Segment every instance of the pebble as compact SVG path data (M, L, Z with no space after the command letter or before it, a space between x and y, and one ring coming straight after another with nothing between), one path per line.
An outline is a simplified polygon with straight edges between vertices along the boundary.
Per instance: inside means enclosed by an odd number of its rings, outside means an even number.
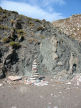
M53 93L51 93L51 96L53 96Z
M53 79L49 80L52 81L53 81Z
M0 82L0 87L3 86L2 82L1 84Z
M40 98L45 98L42 96L40 96Z
M60 91L59 93L61 94L63 92Z
M47 104L51 105L53 103L50 102Z
M12 81L17 81L22 79L22 76L9 76L8 79Z
M72 83L70 82L66 83L66 84L70 85Z
M70 87L66 88L68 90L71 88L68 88Z
M79 86L79 81L77 81L77 86Z
M54 106L54 108L58 108L58 106Z

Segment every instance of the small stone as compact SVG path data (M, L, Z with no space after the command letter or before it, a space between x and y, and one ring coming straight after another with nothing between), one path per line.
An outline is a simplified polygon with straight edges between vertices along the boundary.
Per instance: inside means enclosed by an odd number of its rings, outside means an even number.
M39 97L43 99L45 97L41 96Z
M57 65L62 66L63 65L61 61L57 63L59 64Z
M70 85L72 83L70 82L66 83L66 84Z
M77 86L79 86L79 81L77 81Z
M12 106L11 108L18 108L16 106Z
M51 96L53 96L53 93L51 93Z
M12 81L17 81L22 79L22 76L9 76L8 79Z
M51 105L53 103L50 102L47 104Z
M58 92L61 94L63 92Z
M0 82L0 87L3 86L2 82L1 84Z
M53 79L49 80L52 81L53 81Z
M54 108L58 108L58 106L54 106Z

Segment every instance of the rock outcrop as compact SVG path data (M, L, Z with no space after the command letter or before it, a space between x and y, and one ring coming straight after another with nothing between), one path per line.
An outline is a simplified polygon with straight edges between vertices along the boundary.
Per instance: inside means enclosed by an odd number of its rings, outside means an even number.
M61 31L73 38L77 40L81 41L81 14L76 14L78 15L73 15L70 17L65 19L54 21L53 23L55 27L58 27L59 31Z
M37 63L37 70L38 74L47 75L53 75L57 78L64 79L64 80L69 78L69 79L73 77L76 74L81 72L81 44L79 41L75 40L67 35L59 31L58 28L54 27L54 25L44 20L41 21L37 19L34 19L20 15L16 12L0 9L0 34L1 38L0 43L0 74L1 78L2 78L9 74L15 74L22 75L31 76L32 72L32 65L34 60L36 59ZM5 15L5 18L2 17Z

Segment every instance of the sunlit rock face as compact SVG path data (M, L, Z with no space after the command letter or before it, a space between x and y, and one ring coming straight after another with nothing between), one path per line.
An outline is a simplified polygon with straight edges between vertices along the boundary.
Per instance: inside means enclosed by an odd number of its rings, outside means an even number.
M66 35L63 34L61 35L52 36L51 38L47 38L43 40L40 46L40 52L42 56L43 60L42 61L42 65L45 65L47 72L50 74L59 75L57 76L63 77L65 78L66 76L66 79L74 77L73 76L73 75L79 72L79 74L81 70L80 66L81 62L81 55L79 51L80 51L80 48L78 42L71 39L66 36Z
M36 69L39 75L54 75L54 77L59 78L65 79L72 78L76 73L80 73L81 71L81 42L78 41L71 38L67 35L65 34L57 28L52 24L51 23L44 20L41 21L37 19L34 19L20 15L18 13L0 9L0 16L1 14L0 21L0 78L6 77L8 75L14 74L18 75L31 76L32 74L32 69L33 61L36 60L37 64L37 69Z

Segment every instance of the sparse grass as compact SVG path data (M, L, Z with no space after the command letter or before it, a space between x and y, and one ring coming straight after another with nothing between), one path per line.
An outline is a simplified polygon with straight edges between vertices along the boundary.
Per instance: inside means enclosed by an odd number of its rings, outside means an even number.
M10 21L11 23L15 23L15 20L11 19Z
M36 44L40 42L38 40L34 38L30 38L29 40L28 38L28 41L30 44L35 43Z
M24 39L25 34L26 34L22 29L18 29L17 32L18 39L23 41Z
M32 26L33 28L34 24L33 22L29 20L28 23L31 28Z
M31 17L27 17L28 20L32 20L32 18Z
M21 46L19 42L18 42L13 41L8 44L11 46L13 46L11 47L17 49Z
M42 30L40 31L44 30L44 27L41 26L37 28L37 31L39 31Z
M3 20L3 19L0 15L0 22L4 21Z
M7 11L8 10L3 10L0 6L0 13L6 13Z
M22 29L22 24L25 22L23 22L21 17L18 17L16 20L16 29Z
M17 14L19 13L15 11L11 11L12 13Z
M16 21L22 21L22 16L21 15L17 17L19 18L16 19Z
M42 23L41 22L39 19L35 19L35 23L36 22Z
M7 19L7 15L3 14L5 15L0 15L0 21L3 21L6 17Z
M19 29L17 30L16 30L18 38L24 39L24 37L26 33L23 31L25 30Z
M9 27L4 25L0 25L0 29L4 30L7 29L5 30L11 29Z
M6 32L2 33L5 35L8 35L8 33Z
M0 6L0 12L3 12L3 10Z
M3 19L8 17L7 16L5 13L2 17Z
M7 13L7 10L3 10L3 13Z
M20 29L16 30L17 34L24 35L25 33L23 29Z
M7 37L5 37L1 40L5 43L8 43L9 42L9 38Z

